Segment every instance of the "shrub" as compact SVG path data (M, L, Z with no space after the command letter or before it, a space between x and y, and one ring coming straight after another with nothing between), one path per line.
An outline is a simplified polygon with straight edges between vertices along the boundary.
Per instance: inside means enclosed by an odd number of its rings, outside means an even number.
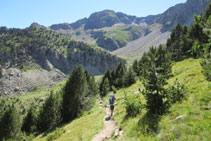
M187 92L187 88L182 84L179 83L177 79L174 83L175 84L171 86L168 90L168 103L172 104L178 102L180 102L185 96Z
M129 96L125 94L125 99L126 111L128 116L133 117L140 113L141 111L144 107L142 103L141 104L141 100L140 95L131 95Z
M204 59L201 61L202 71L203 75L205 76L208 81L211 81L211 59Z
M63 128L56 128L56 130L52 133L47 136L47 141L51 141L56 139L60 137L65 131Z

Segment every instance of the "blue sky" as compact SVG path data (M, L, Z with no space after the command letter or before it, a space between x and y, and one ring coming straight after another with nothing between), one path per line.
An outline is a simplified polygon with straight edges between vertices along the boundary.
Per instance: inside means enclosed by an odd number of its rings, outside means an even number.
M186 0L0 0L0 26L6 26L10 28L12 27L19 28L23 28L28 27L31 23L36 22L45 26L49 26L53 24L61 23L66 22L71 23L77 21L77 20L85 17L89 17L90 14L94 12L101 11L107 9L113 10L117 12L121 12L125 13L129 15L134 15L140 17L149 15L153 15L161 13L168 9L168 8L177 4L186 2Z

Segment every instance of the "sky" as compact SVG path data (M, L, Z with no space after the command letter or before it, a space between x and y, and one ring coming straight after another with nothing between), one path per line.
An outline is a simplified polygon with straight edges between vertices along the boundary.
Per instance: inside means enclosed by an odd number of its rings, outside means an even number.
M122 12L129 15L133 15L139 17L144 17L148 15L153 15L162 13L170 7L180 3L186 2L186 0L0 0L0 26L5 26L9 28L24 28L30 26L34 22L38 23L45 26L49 26L53 24L64 23L64 22L71 23L76 21L85 17L89 17L92 13L104 10L106 9L113 10L116 12Z

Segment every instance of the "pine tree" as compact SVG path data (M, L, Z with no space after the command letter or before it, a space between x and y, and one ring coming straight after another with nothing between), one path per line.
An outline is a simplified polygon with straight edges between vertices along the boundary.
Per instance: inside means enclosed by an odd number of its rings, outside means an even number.
M147 108L154 113L161 114L165 109L165 104L163 100L165 98L166 92L163 86L167 84L167 79L168 79L171 72L171 63L169 54L167 50L164 46L159 46L159 48L157 49L153 47L151 47L149 52L145 55L146 62L143 65L143 84L145 88L144 94L147 101Z
M82 101L83 101L82 104L83 106L84 104L84 108L82 108L86 110L90 109L95 102L96 97L99 95L98 89L99 90L97 83L96 84L94 76L90 76L88 71L87 70L84 72L85 74L88 86L88 88L85 96Z
M143 55L141 58L138 63L139 69L140 78L142 79L143 77L141 76L144 76L144 64L148 61L147 57L148 59L147 54L145 51Z
M125 65L125 63L124 65L121 61L121 63L119 63L117 67L114 71L115 77L115 81L114 85L116 88L120 88L124 87L125 83L125 77L127 73L127 69Z
M198 40L199 44L202 45L203 43L207 43L209 38L205 33L204 34L203 27L200 25L201 24L195 21L194 24L191 25L189 29L189 38L191 38L193 40Z
M29 110L26 116L23 120L22 127L22 131L26 132L27 133L32 133L37 131L37 125L38 117L38 113L35 107L33 105Z
M182 27L179 23L174 30L172 32L170 37L167 41L167 48L172 55L172 59L176 61L178 61L184 58L185 55L190 55L189 52L189 51L191 48L191 42L188 38L187 26Z
M103 97L109 92L110 88L109 89L110 85L109 87L109 81L107 77L102 84L102 90L100 94L101 94L101 97Z
M140 72L139 71L139 67L137 59L133 62L132 68L133 70L137 75L138 76Z
M203 17L206 22L210 17L211 15L211 4L210 2L206 9Z
M77 65L79 66L75 66L63 89L63 99L62 112L62 116L64 119L64 121L69 121L75 118L83 109L82 99L86 96L87 91L88 87L86 77L84 73L81 65Z
M45 131L53 128L61 122L61 98L60 94L56 93L55 95L53 91L51 91L51 93L49 97L45 100L45 102L42 107L41 107L39 116L38 121L38 127L39 131Z
M16 109L14 105L10 106L9 107L4 114L0 122L0 140L6 139L5 140L11 139L14 140L18 140L18 137L19 139L21 129L20 116Z
M205 57L204 57L201 62L202 70L203 75L205 76L208 81L211 81L211 57L209 56Z
M133 71L132 67L130 67L126 75L125 80L125 85L128 86L129 86L135 83L136 81L136 73Z

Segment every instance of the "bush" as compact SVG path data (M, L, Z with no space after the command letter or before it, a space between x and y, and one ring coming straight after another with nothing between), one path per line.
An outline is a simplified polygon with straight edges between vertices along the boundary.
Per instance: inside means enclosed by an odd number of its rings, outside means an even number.
M171 104L178 102L180 102L185 96L187 92L187 88L182 84L179 83L177 79L174 83L175 84L171 86L168 90L168 103Z
M47 141L51 141L56 139L60 137L65 131L63 128L56 128L56 130L52 133L47 136Z
M140 95L131 95L129 96L125 94L125 102L127 115L131 117L134 117L141 112L141 111L144 107L142 103L141 104L141 100Z
M211 81L211 59L204 59L201 61L202 71L203 75L205 76L208 81Z

